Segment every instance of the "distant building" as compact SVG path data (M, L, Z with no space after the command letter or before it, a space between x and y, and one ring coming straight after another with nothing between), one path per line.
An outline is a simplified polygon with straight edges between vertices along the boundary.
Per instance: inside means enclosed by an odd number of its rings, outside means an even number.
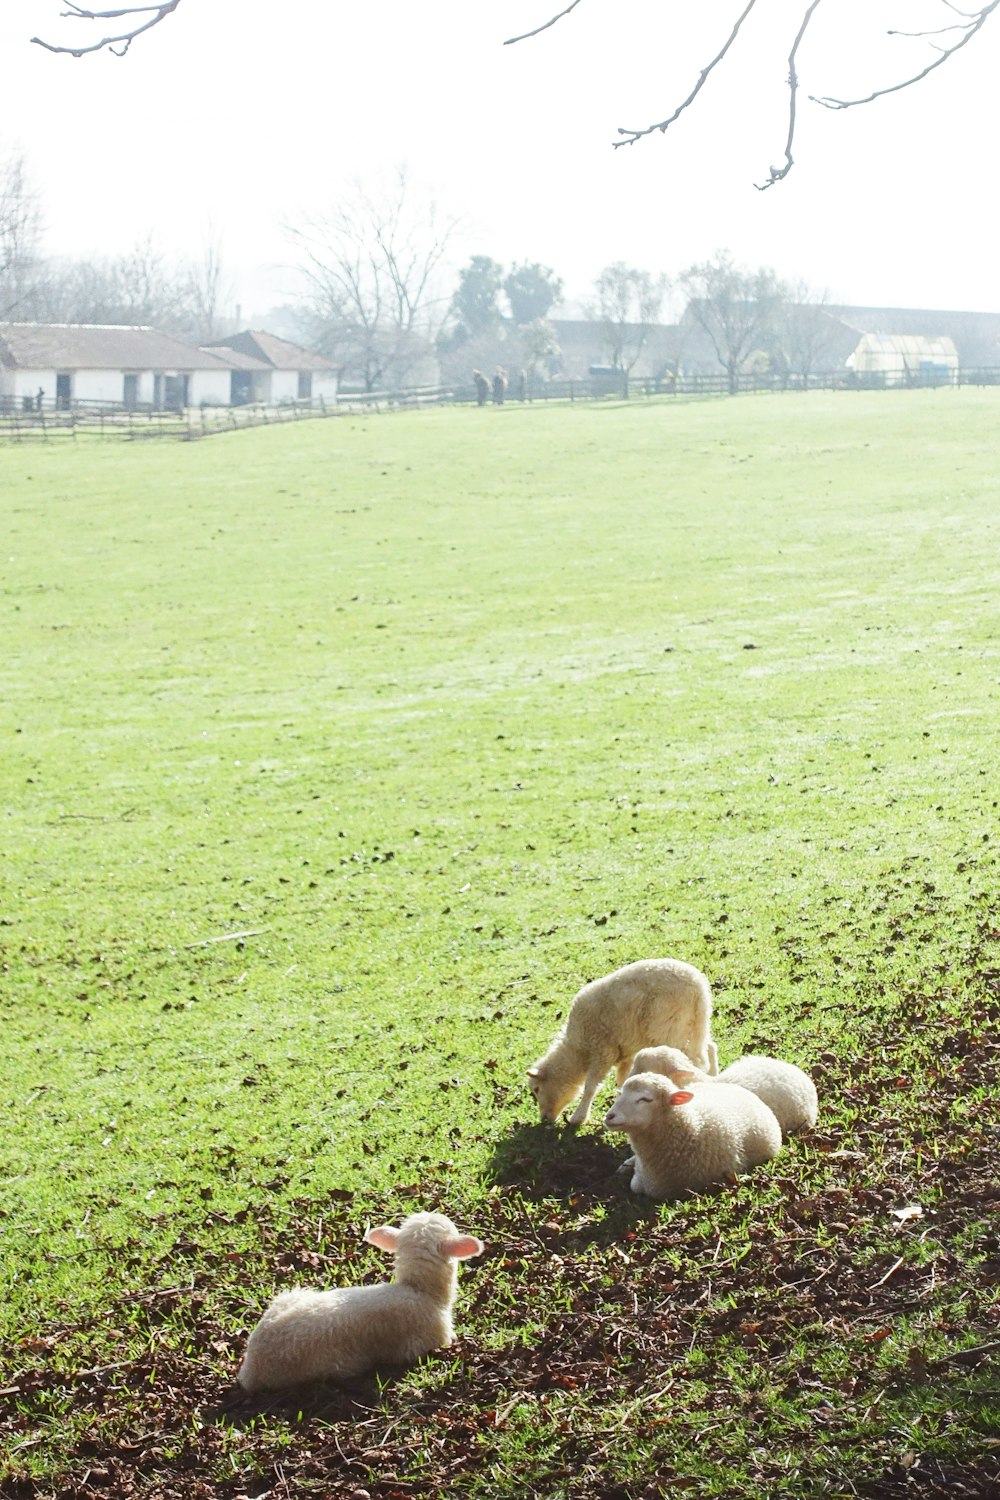
M846 362L861 384L892 386L915 385L944 385L957 383L959 370L958 354L953 339L943 336L933 337L914 335L869 333L863 336Z
M585 317L580 303L556 304L547 319L554 331L559 350L556 363L560 377L572 379L586 379L594 368L608 368L612 348L603 320L598 317ZM656 323L651 325L626 324L619 332L628 361L632 361L636 347L642 344L630 374L636 380L661 379L674 371L679 347L677 325Z
M67 409L75 405L113 405L129 410L241 405L253 401L274 404L319 398L336 400L338 379L328 360L264 332L248 332L199 348L152 328L131 325L0 323L0 404L8 407L35 404L40 390L45 404Z
M955 366L963 372L1000 370L1000 314L939 310L881 308L815 303L786 307L784 327L761 330L760 347L747 356L747 369L754 361L780 375L782 371L820 376L861 370L888 358L889 345L877 343L888 338L923 342L924 354L917 354L915 344L905 356L898 349L892 357L905 378L923 362L930 381L932 365L937 367L934 382L953 381ZM689 304L677 325L657 324L649 329L632 378L666 380L675 370L682 376L719 376L724 372L716 351ZM552 310L551 320L560 346L562 375L584 379L592 367L608 364L608 342L599 319L585 317L579 305L564 304ZM633 340L639 329L625 328L626 342Z
M990 370L1000 367L1000 314L929 309L860 307L828 304L823 308L835 330L833 334L843 361L853 352L864 335L913 336L926 339L947 338L953 342L961 371Z
M278 403L313 399L336 400L338 388L338 372L328 359L264 331L247 330L209 343L202 348L233 365L230 404L239 405L252 401Z
M179 409L199 403L229 405L230 367L223 359L148 327L121 325L0 323L0 402L8 406L33 402L41 390L45 403L68 409L74 404L114 404L126 408Z

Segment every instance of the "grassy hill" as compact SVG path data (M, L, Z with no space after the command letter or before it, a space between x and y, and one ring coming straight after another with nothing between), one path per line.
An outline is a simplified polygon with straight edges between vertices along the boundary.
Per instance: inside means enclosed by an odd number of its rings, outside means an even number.
M0 658L2 725L0 1176L0 1491L6 1496L427 1495L611 1497L990 1494L1000 1471L996 1379L998 1143L996 1119L998 728L996 394L948 390L352 416L188 444L0 448L5 648ZM738 1185L667 1206L634 1199L612 1172L623 1151L594 1124L578 1136L538 1126L522 1080L583 982L637 957L688 958L712 979L721 1059L770 1050L811 1069L820 1089L820 1126ZM462 1274L455 1348L390 1378L253 1402L231 1385L247 1332L278 1285L380 1279L385 1267L360 1234L419 1207L439 1207L489 1246Z

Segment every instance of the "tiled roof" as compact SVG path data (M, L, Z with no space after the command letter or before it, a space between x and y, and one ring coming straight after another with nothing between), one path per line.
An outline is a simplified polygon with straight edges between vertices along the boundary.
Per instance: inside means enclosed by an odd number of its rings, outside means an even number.
M252 356L265 361L269 367L280 370L332 372L336 367L330 360L276 336L259 330L246 330L221 340L213 341L205 347L215 350L224 348Z
M183 372L232 368L228 363L210 351L202 350L151 328L121 325L0 323L0 364L15 369L102 369Z
M203 347L214 356L234 370L253 372L270 371L273 367L264 360L222 345L209 345Z

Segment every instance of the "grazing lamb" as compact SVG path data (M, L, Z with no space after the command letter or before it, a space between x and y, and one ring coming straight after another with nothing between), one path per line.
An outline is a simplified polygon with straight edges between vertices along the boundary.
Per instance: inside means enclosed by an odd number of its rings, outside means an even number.
M671 1078L678 1088L685 1088L696 1083L714 1082L711 1073L695 1067L688 1056L678 1048L669 1046L643 1048L634 1056L629 1077L645 1072L654 1073Z
M604 1121L609 1129L627 1133L635 1155L625 1165L632 1168L631 1190L656 1198L674 1198L686 1189L698 1189L776 1157L781 1150L781 1129L775 1116L757 1097L739 1086L714 1081L693 1091L676 1089L672 1079L653 1072L633 1075L624 1083Z
M634 962L584 986L574 998L565 1025L547 1052L527 1073L543 1121L555 1121L583 1088L583 1094L568 1123L578 1127L587 1121L593 1099L610 1069L615 1067L618 1086L625 1080L636 1051L665 1041L678 1046L709 1073L718 1068L709 1034L713 1000L707 978L692 965L675 959L653 959Z
M394 1281L378 1285L320 1291L299 1287L276 1296L251 1334L237 1380L248 1392L286 1387L320 1379L347 1380L380 1365L408 1363L453 1341L452 1309L457 1289L457 1261L479 1255L485 1247L477 1237L459 1234L451 1220L438 1213L421 1212L410 1215L398 1229L387 1225L367 1230L365 1240L395 1256Z
M719 1080L738 1085L754 1094L768 1106L777 1118L785 1136L797 1130L815 1125L818 1111L818 1100L816 1087L809 1075L793 1064L766 1056L748 1055L728 1066L719 1076Z
M747 1055L730 1065L714 1078L694 1066L686 1055L676 1048L663 1046L644 1049L635 1055L630 1075L651 1071L668 1077L681 1089L701 1083L724 1082L740 1086L759 1097L777 1117L784 1136L816 1123L818 1108L817 1090L809 1075L796 1066L781 1060L761 1055Z

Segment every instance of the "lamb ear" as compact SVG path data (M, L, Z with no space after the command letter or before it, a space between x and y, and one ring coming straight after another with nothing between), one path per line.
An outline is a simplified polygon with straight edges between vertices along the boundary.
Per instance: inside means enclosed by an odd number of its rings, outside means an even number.
M691 1101L694 1097L693 1093L688 1090L677 1090L669 1098L668 1103L671 1105L682 1105Z
M399 1236L399 1230L391 1226L383 1225L367 1229L364 1237L365 1241L389 1253L395 1253Z
M532 1067L526 1070L526 1077L534 1079L540 1079L542 1075L541 1069L537 1067Z
M446 1257L462 1260L474 1257L483 1253L485 1246L482 1241L472 1235L463 1235L441 1243L440 1250Z

